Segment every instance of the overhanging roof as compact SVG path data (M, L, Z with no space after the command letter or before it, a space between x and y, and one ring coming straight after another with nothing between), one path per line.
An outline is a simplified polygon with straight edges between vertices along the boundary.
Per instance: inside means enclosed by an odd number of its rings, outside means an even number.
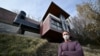
M53 2L52 1L44 16L42 20L43 22L45 20L46 16L50 13L56 16L57 17L59 17L61 13L65 18L68 18L69 16L69 14L67 13L62 9Z

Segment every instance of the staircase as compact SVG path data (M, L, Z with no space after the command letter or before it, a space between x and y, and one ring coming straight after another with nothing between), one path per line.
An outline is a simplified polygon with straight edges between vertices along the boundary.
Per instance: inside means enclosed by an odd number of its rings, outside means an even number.
M56 43L48 43L44 46L42 47L44 48L42 48L38 51L37 56L57 56L58 50L58 45L60 44Z

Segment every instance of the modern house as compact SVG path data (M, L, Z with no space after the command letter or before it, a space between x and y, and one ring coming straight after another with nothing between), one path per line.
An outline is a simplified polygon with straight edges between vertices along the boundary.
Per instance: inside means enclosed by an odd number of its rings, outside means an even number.
M46 39L51 42L62 42L63 41L62 34L61 35L62 31L69 31L69 27L66 21L66 20L69 16L69 14L67 13L53 2L51 2L51 3L43 17L41 21L42 22L38 22L34 20L32 20L28 18L26 18L26 13L23 11L22 11L18 14L8 11L4 9L0 8L0 21L4 22L5 23L14 25L20 27L18 31L18 33L23 34L24 34L25 31L29 31L37 33L41 35L41 37ZM6 17L4 17L5 14Z
M59 42L63 41L63 38L60 37L62 37L61 33L63 32L61 31L66 31L64 30L69 31L68 26L66 20L69 16L69 14L67 13L54 3L52 2L49 7L44 16L40 25L40 33L42 38L47 38L49 41L54 42Z

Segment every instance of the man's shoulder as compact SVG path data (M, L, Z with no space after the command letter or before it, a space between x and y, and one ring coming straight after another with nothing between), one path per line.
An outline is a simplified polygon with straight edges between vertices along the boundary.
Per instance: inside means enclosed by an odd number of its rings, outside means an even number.
M59 44L61 45L59 46L61 46L65 43L63 42Z
M70 42L78 44L80 42L76 41L72 41ZM62 43L59 44L62 45L66 42L62 42Z
M76 45L79 44L81 44L77 41L73 41Z

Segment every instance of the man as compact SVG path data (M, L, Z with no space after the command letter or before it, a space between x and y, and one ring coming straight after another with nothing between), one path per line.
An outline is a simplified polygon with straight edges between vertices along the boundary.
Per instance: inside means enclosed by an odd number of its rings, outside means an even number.
M61 34L63 35L64 42L60 44L58 51L58 56L84 56L83 51L81 46L77 41L73 41L70 39L70 35L69 32L65 31Z

